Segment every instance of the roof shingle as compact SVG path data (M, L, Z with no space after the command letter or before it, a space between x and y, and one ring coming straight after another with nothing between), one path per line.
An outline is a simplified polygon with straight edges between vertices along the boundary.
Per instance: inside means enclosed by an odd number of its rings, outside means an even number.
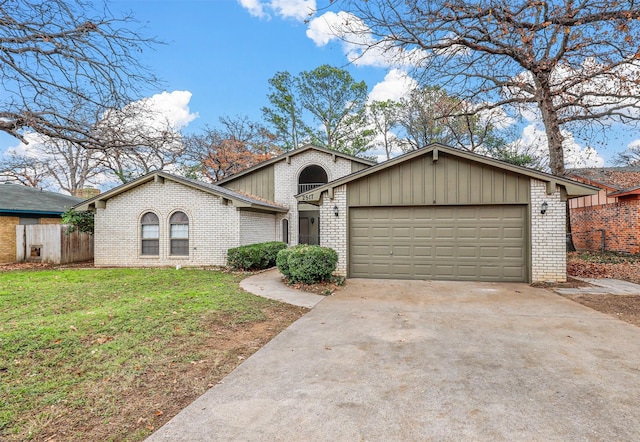
M5 183L0 185L0 212L31 213L62 214L73 206L82 201L82 199L53 192L46 191L36 188L28 187L17 184Z

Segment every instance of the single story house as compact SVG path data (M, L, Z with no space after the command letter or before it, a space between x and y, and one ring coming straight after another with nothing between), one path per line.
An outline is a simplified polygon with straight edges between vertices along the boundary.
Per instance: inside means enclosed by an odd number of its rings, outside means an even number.
M597 194L578 197L570 201L570 212L573 242L578 250L604 250L631 253L640 253L640 167L602 167L570 170L569 177L598 188Z
M103 193L76 206L77 210L95 210L95 265L102 266L224 265L228 248L265 241L279 240L292 244L318 244L336 249L339 256L337 273L348 277L504 281L562 281L566 279L565 231L567 198L596 194L597 190L586 184L509 164L437 143L378 164L323 148L310 145L288 152L213 184L208 184L158 171Z
M0 185L0 263L11 263L16 261L16 225L60 224L62 214L82 201L82 199L70 196L7 182Z

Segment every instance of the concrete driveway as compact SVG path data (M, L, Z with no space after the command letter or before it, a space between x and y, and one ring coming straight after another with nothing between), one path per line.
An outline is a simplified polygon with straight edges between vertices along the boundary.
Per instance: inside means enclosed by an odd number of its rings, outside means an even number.
M241 365L235 371L150 437L148 441L215 441L220 440L311 441L514 440L561 441L640 440L640 329L541 289L518 284L364 280L349 280L347 288L322 302Z

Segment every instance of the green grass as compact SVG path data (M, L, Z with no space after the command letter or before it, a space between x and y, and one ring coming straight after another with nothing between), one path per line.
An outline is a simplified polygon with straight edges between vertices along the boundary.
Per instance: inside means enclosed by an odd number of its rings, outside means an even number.
M117 392L118 385L136 383L136 374L149 369L161 359L179 362L202 357L199 353L189 354L179 344L187 339L205 339L206 325L221 319L237 323L263 320L262 307L272 302L244 293L238 286L239 277L210 270L184 269L72 269L64 270L0 272L0 437L30 434L29 425L38 427L38 421L50 419L51 407L63 406L67 409L88 407L106 419L118 409L118 402L110 404L109 392ZM90 390L103 389L103 404L99 405Z
M587 262L608 264L627 263L634 263L640 261L640 255L636 254L629 254L614 252L600 252L586 251L584 252L575 252L577 258Z

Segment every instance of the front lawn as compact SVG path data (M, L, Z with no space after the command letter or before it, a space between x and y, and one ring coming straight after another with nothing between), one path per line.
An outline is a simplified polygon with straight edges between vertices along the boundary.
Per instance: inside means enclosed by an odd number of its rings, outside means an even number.
M194 269L69 269L61 270L18 271L0 272L0 440L141 440L195 399L302 314L306 310L250 295L237 286L241 277L210 270Z

